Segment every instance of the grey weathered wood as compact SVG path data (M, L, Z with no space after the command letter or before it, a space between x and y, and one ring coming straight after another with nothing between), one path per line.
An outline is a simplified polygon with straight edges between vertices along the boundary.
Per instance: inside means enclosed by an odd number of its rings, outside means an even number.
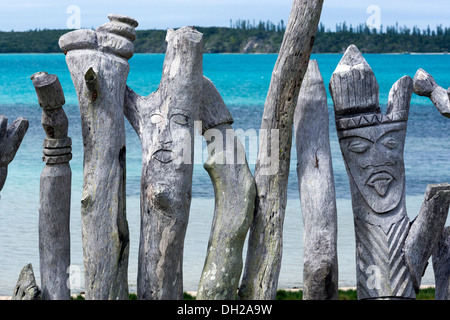
M67 62L79 101L84 149L83 172L83 193L81 202L83 251L84 255L86 299L128 299L128 272L129 234L126 216L125 191L126 170L125 165L126 154L123 109L127 78L129 70L128 59L133 55L134 47L131 41L133 37L133 30L138 24L133 18L117 15L109 15L110 22L95 30L76 30L63 35L59 41L60 48L65 52Z
M14 158L27 131L29 126L28 120L22 117L19 117L8 126L8 119L4 115L0 115L0 189L1 191L6 181L7 175L7 168L9 164Z
M141 206L141 229L139 249L137 293L139 299L182 299L183 291L183 279L182 275L184 239L188 221L191 198L193 163L194 121L197 120L201 98L203 79L202 54L202 34L190 27L184 27L175 31L171 29L166 33L167 49L161 82L157 91L146 97L139 96L128 87L124 113L140 138L142 147Z
M14 291L12 295L12 300L41 300L41 291L37 285L36 282L32 266L31 264L27 264L21 271L16 285Z
M62 107L65 103L64 93L57 76L48 74L44 72L38 72L31 76L42 111L42 124L47 136L44 141L43 160L46 164L42 172L40 180L39 227L39 247L42 300L70 300L70 290L68 286L68 269L70 265L70 216L71 194L71 179L72 175L69 161L72 157L71 150L71 140L68 136L68 119ZM51 140L52 146L47 142Z
M209 156L204 165L211 179L215 194L215 209L205 262L198 288L197 300L234 300L236 296L242 271L243 263L242 255L245 239L253 217L255 196L256 192L254 180L246 160L243 146L233 129L231 125L232 119L220 95L210 80L205 79L203 86L203 95L200 118L204 127L210 130L204 130L203 135L207 143Z
M240 299L275 299L282 256L282 236L284 217L287 198L287 184L289 172L292 137L293 116L303 78L307 68L323 4L323 0L294 0L288 23L278 57L273 71L268 93L266 98L260 132L266 132L266 137L260 138L259 148L255 172L255 178L257 193L254 218L250 231L248 248L243 278L239 292Z
M394 84L389 94L386 114L381 113L378 100L379 88L372 70L356 47L352 44L346 51L332 76L330 83L330 91L334 104L337 134L350 182L356 235L357 289L359 299L414 299L419 289L422 274L429 258L433 251L446 220L450 198L450 184L428 185L424 202L417 218L411 223L406 212L405 190L404 147L409 109L413 88L413 80L406 75Z
M450 251L449 247L450 239L450 227L446 227L443 231L439 239L438 245L436 250L433 254L433 266L435 278L436 292L436 300L450 300ZM414 92L418 95L430 98L433 104L441 114L446 117L450 117L450 88L447 90L438 85L433 77L423 69L418 69L414 78Z
M435 300L450 300L450 226L444 227L444 229L439 240L436 250L433 254L432 259L435 281Z
M421 279L428 264L429 259L435 250L439 241L446 222L450 204L450 183L428 185L423 203L419 213L412 223L407 237L405 242L404 249L406 262L410 269L413 277L412 279L417 292L420 287Z
M202 136L209 129L211 129L221 124L232 124L234 120L233 119L222 98L220 94L210 79L203 77L202 92L201 98L201 102L199 114L199 121L201 121L201 130Z
M449 91L439 86L433 77L423 69L418 69L414 77L414 93L421 96L429 97L430 99L441 114L442 115L450 119L450 104Z
M297 106L295 112L294 122L297 153L297 171L304 233L303 256L303 300L326 300L338 298L338 267L337 244L337 213L335 195L334 175L333 171L329 137L327 95L324 83L316 60L310 60L308 68L300 90Z

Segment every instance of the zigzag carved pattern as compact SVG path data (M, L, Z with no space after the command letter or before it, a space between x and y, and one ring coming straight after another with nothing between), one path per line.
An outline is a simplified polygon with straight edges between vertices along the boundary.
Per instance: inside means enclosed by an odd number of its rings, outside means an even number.
M344 130L374 125L386 123L401 122L407 120L408 114L406 111L396 111L389 114L366 114L348 118L336 119L336 126L337 130Z
M386 297L392 297L415 298L415 294L409 270L406 265L402 249L409 230L409 219L406 217L392 225L386 235L381 227L372 225L358 219L355 220L357 251L358 294L359 299Z

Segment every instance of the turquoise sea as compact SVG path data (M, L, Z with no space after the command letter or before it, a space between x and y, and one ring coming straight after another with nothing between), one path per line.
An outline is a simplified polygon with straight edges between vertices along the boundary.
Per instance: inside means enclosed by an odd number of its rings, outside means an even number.
M74 294L83 290L82 268L83 262L81 239L80 204L82 188L82 166L83 152L79 111L75 92L63 54L9 54L0 56L0 114L7 116L10 122L19 116L24 116L30 121L30 127L14 160L8 168L8 176L0 198L0 295L11 295L22 267L28 263L32 263L39 285L38 226L39 180L44 164L42 160L42 143L45 135L40 122L41 112L30 77L35 72L44 71L58 75L66 96L65 110L70 121L69 134L73 141L73 158L70 163L73 171L71 226L71 284ZM407 206L410 219L414 219L419 211L427 183L450 182L450 120L442 117L428 99L413 95L410 113L405 150ZM229 108L235 120L233 127L241 130L259 129L265 100L273 67L278 55L204 54L204 74L214 82ZM196 142L196 161L193 183L193 197L184 253L184 290L196 290L204 260L214 208L214 196L211 182L201 163L207 158L203 156L204 144L198 136ZM338 210L338 222L339 286L344 287L356 285L354 232L348 180L336 137L331 97L329 97L330 133ZM375 72L380 88L380 101L385 111L389 91L392 84L405 74L413 77L418 68L422 68L432 74L442 87L450 86L450 55L394 55L366 54L366 59ZM278 288L302 287L302 223L296 173L296 153L293 147L288 190L288 202L285 221L283 259ZM126 121L127 151L127 214L131 239L129 274L130 291L136 291L137 257L139 237L139 203L141 160L140 141L130 125ZM162 70L164 55L156 54L136 54L130 61L131 70L128 79L128 85L141 95L147 95L157 89ZM332 73L341 58L341 54L319 54L311 57L317 59L327 88ZM431 263L422 280L423 285L434 285ZM250 167L254 169L255 161L254 146L247 145Z

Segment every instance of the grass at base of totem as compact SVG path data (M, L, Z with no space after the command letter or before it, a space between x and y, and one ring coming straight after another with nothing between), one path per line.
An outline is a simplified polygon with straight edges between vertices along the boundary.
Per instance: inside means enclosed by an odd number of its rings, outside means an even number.
M302 290L278 290L277 293L276 300L302 300L303 296ZM426 287L425 288L421 288L416 298L418 300L434 300L435 296L435 287ZM339 290L338 297L339 295L339 300L357 300L357 294L356 289L347 289L343 290ZM195 296L186 292L182 295L184 300L195 300ZM129 295L129 300L137 300L137 295L133 293ZM84 298L81 294L71 299L76 300L84 300Z

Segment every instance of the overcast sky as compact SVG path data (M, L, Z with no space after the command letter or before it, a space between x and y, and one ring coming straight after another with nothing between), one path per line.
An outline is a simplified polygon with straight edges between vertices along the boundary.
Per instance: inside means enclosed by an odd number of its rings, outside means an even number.
M99 26L107 21L106 16L110 13L124 14L137 19L139 23L138 29L159 29L176 28L188 25L201 26L230 26L230 20L244 19L252 21L269 20L276 23L283 19L286 24L289 16L292 0L149 0L102 0L98 1L90 0L0 0L0 31L23 31L33 29L63 29L73 27L91 28ZM444 0L342 0L325 0L321 21L326 27L334 31L336 23L345 21L349 24L357 25L361 23L376 23L386 26L395 25L396 21L401 26L405 25L409 27L417 26L424 30L429 24L432 29L441 24L445 27L450 27L450 1Z

